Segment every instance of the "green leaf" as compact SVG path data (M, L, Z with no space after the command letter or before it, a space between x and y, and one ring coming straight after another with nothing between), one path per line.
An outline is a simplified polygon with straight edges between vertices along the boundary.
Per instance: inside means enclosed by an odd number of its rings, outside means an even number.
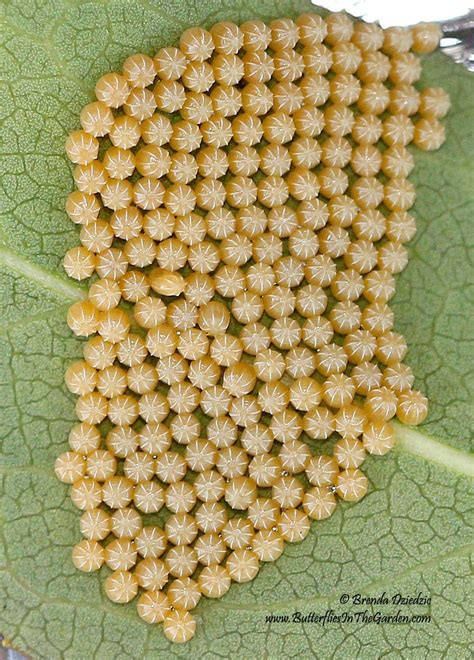
M472 538L472 501L469 490L474 464L468 453L473 419L472 402L473 288L471 219L474 211L472 156L474 152L474 81L465 71L438 54L426 58L423 83L443 86L452 96L453 108L446 120L448 141L438 154L416 154L417 215L418 233L410 248L410 265L398 279L395 306L397 328L405 334L410 346L408 361L415 371L418 386L431 398L431 413L426 423L416 431L397 426L398 446L391 456L366 461L371 492L359 505L341 505L330 520L313 525L310 536L301 544L288 547L279 562L264 567L254 583L234 587L219 603L203 599L196 611L200 624L194 641L183 647L170 646L159 627L148 626L137 618L134 606L115 606L104 597L100 586L103 576L78 574L69 560L71 547L79 539L78 514L52 472L53 459L66 447L65 438L74 419L73 398L63 387L64 367L81 354L81 344L64 325L67 306L84 295L84 289L68 280L59 265L65 250L77 242L77 230L63 213L65 197L73 185L63 150L65 135L77 126L80 109L91 97L94 81L135 51L153 51L176 40L182 29L195 24L209 25L218 20L293 15L310 7L308 1L188 0L6 0L2 3L3 39L0 117L2 121L0 260L1 322L0 365L1 437L3 441L2 480L2 602L0 630L14 647L37 658L153 658L186 656L194 658L296 657L339 658L468 658L473 623L468 591L470 542ZM266 615L323 614L328 609L337 614L361 611L431 616L431 623L387 624L365 623L267 623ZM379 596L384 590L389 597L395 594L432 596L429 606L360 606L338 602L344 593Z

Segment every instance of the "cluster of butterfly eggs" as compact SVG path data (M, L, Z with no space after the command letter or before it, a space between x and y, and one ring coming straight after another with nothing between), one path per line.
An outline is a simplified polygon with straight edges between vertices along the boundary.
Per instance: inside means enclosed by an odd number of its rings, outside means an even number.
M393 331L393 314L387 304L394 293L394 277L407 263L405 244L415 235L415 223L407 212L414 202L414 188L407 178L414 165L407 143L429 150L441 146L445 132L439 120L449 110L449 98L441 88L415 89L421 64L414 53L430 52L439 44L439 30L431 25L385 30L335 14L324 20L310 13L295 20L217 24L210 29L192 28L182 34L178 48L162 48L154 58L139 53L126 59L122 73L108 73L96 83L96 100L81 111L82 130L71 133L65 147L74 167L76 190L68 196L66 211L80 227L81 246L69 250L63 263L67 273L78 281L97 274L85 300L72 305L67 322L75 334L87 338L82 359L66 371L66 386L78 396L76 410L80 422L70 431L70 450L56 460L57 477L70 484L73 503L83 511L79 525L84 538L73 550L73 563L83 571L95 571L105 563L113 572L105 579L105 592L114 602L130 602L142 590L137 602L138 615L150 623L163 622L166 637L181 643L193 637L196 622L190 613L202 596L221 598L232 583L253 580L262 562L273 561L283 553L284 542L299 542L309 533L310 521L330 517L339 498L355 502L367 492L367 479L359 468L367 452L382 455L393 447L392 416L414 425L427 415L426 397L412 389L413 373L402 361L407 349L403 336ZM331 455L313 455L304 437L323 441L336 432L339 436ZM170 512L164 526L143 524L143 517L165 508ZM106 440L98 428L107 417ZM204 431L197 411L208 420ZM328 288L334 303L328 313ZM101 150L98 137L110 140Z

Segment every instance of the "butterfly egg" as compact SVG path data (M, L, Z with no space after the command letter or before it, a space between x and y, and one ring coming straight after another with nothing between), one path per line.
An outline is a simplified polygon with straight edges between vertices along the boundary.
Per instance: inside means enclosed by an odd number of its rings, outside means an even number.
M179 513L170 515L165 524L164 528L169 542L176 546L183 545L188 545L192 543L198 534L197 520L192 516L187 513Z
M86 572L92 572L100 569L104 562L104 549L96 540L83 540L74 546L72 553L72 561L75 567L80 570Z
M113 146L125 150L130 149L138 144L141 134L140 122L136 118L125 115L121 115L115 118L114 123L109 130L109 138Z
M368 488L368 482L367 478L358 468L341 471L337 476L335 483L337 495L346 501L353 502L358 500L365 496Z
M304 495L302 504L304 512L312 520L322 520L331 516L336 507L336 499L330 488L323 486L310 488Z
M226 152L213 146L206 147L203 147L196 156L196 163L202 177L218 178L225 175L230 165L230 154L226 154Z
M227 569L216 564L212 564L203 568L198 578L198 583L200 591L203 595L209 598L220 598L228 591L231 585L231 579Z
M127 539L115 539L109 543L105 548L105 564L113 571L127 571L134 567L137 561L137 550L135 546L135 542Z
M243 266L252 257L252 243L248 237L237 234L232 234L222 240L219 249L219 255L222 261L227 264L233 266Z
M101 191L107 182L107 174L105 169L101 162L96 160L93 160L88 163L83 165L81 164L77 165L73 173L74 182L79 191L92 195Z
M419 23L411 28L411 32L413 40L412 49L415 52L421 54L429 53L433 51L438 47L442 34L440 26L435 23Z
M355 103L359 99L361 92L361 85L358 79L351 74L336 74L329 84L329 99L335 104L340 104L345 106L349 106ZM321 97L321 102L324 97L327 101L327 96L325 92ZM323 103L317 103L320 105Z
M100 541L105 539L109 535L111 528L111 522L110 515L102 509L97 508L85 511L81 516L80 521L80 530L82 535L87 539L91 541Z
M305 414L302 421L302 428L309 437L313 439L326 439L335 431L335 422L333 414L329 409L323 406L319 406L312 409Z
M398 395L410 389L414 382L414 376L410 367L401 363L394 363L384 369L382 381L383 385L394 391Z
M135 483L145 482L149 480L153 477L155 466L153 459L150 455L144 452L135 451L128 455L123 462L123 471L124 475Z
M304 61L302 55L296 51L290 48L278 50L273 54L273 63L274 67L273 76L278 82L291 82L295 81L301 77L304 71Z
M335 443L333 451L336 459L339 465L342 469L354 469L360 466L365 459L365 452L364 445L360 441L355 439L343 438Z
M70 365L67 370L64 377L66 386L71 393L82 395L93 391L97 382L97 371L85 361L81 360Z
M127 603L134 599L138 592L138 581L135 575L128 571L118 570L107 577L104 583L104 589L105 593L110 600L116 603Z
M414 126L410 118L405 115L390 115L383 122L382 138L387 146L399 145L404 146L410 143L414 138Z
M332 325L331 331L335 331L339 334L346 335L358 329L360 325L361 315L361 311L359 305L349 300L348 300L338 302L333 306L328 315L328 319ZM327 344L332 338L333 332L324 343ZM319 329L320 324L318 324Z
M185 458L189 468L196 472L201 472L206 471L214 467L217 454L216 453L216 446L210 441L203 439L193 439L186 445Z
M213 278L208 273L192 273L186 277L184 295L186 300L199 307L211 301L216 291L215 282Z
M66 141L65 148L67 156L73 163L83 165L92 163L97 157L99 149L99 141L92 135L83 130L79 130L70 134Z
M405 357L407 350L407 345L405 339L401 334L389 331L377 337L377 347L375 353L378 360L384 364L389 365L400 362Z
M363 54L357 69L357 74L360 80L365 83L379 83L384 82L388 77L390 70L390 59L382 53L378 51L370 51Z
M332 408L341 408L350 404L354 398L355 392L355 386L351 378L344 374L340 373L330 375L320 388L322 395L317 403L308 410L310 410L318 405L322 398L323 402Z
M183 643L189 641L194 636L196 627L196 621L188 611L180 609L175 609L166 614L163 623L163 631L166 638L175 643Z
M301 329L299 324L296 320L289 317L284 317L279 319L274 320L269 328L270 332L271 341L273 345L280 349L289 349L295 347L299 344L301 337Z
M261 297L255 293L247 291L245 291L236 295L231 305L232 314L237 321L243 324L253 323L259 320L263 314L264 306Z
M200 398L200 407L203 412L210 417L214 418L219 417L228 413L232 399L231 395L220 385L213 385L202 390Z
M381 270L385 270L393 274L401 272L405 268L408 263L408 253L402 244L390 241L379 248L378 255L378 265Z
M205 502L216 502L223 497L225 490L225 482L223 477L215 470L207 470L197 474L194 484L196 491L196 495L199 500Z
M227 484L225 488L225 500L232 509L241 510L247 510L251 503L255 501L257 497L257 487L255 481L248 477L241 476L231 479Z
M69 451L62 454L56 459L54 468L57 478L64 483L72 484L85 475L86 467L83 456L80 454L73 451Z
M392 56L401 53L405 53L409 51L413 43L413 38L411 30L405 27L389 27L383 30L384 39L382 46L382 50L387 54Z
M392 449L395 443L395 435L392 427L385 422L374 420L368 420L364 428L362 439L363 446L368 453L376 455L383 455Z
M396 413L398 418L402 423L410 425L417 425L421 423L426 419L428 412L428 400L424 395L417 391L410 390L401 394L398 400L397 410Z
M382 158L381 169L386 176L390 178L402 179L410 174L414 166L414 162L413 157L407 149L402 145L393 145L383 152Z
M191 328L179 334L177 338L176 346L173 346L173 351L170 351L169 356L176 348L182 357L192 360L202 357L208 353L209 347L209 340L205 332L196 328ZM165 355L160 356L165 358Z
M362 409L354 405L351 405L340 408L335 415L335 430L343 439L352 440L361 435L366 419L366 414Z
M153 290L160 295L169 296L179 296L184 290L186 285L183 277L179 272L173 271L169 271L159 268L155 268L150 274L150 284Z
M65 209L69 217L74 223L84 225L96 220L100 209L100 204L97 198L93 195L77 190L69 194L66 201Z
M168 587L167 594L168 599L174 608L182 608L187 611L194 609L197 605L201 597L201 593L197 582L189 577L173 580Z
M195 159L192 155L185 153L175 153L170 158L170 165L167 174L168 179L173 183L180 183L187 184L192 181L196 177L198 170L198 166Z
M160 147L166 144L172 135L172 124L168 117L160 113L155 113L149 118L143 121L140 127L140 132L142 140L147 144L153 144Z
M355 119L353 126L351 135L355 142L359 144L375 144L381 137L383 130L382 120L374 114L360 114Z
M136 400L132 395L124 394L116 396L109 400L107 411L107 415L112 423L118 425L130 425L134 423L139 416L140 410Z
M79 454L85 455L99 448L101 441L101 435L97 428L93 425L83 422L84 423L74 425L71 429L68 437L68 441L71 449L75 452Z
M361 362L360 364L356 364L351 373L351 379L355 386L357 394L365 396L372 390L377 389L382 383L382 374L377 365L370 362Z
M216 502L206 502L199 505L195 512L196 520L199 530L207 534L216 533L220 533L226 523L228 518L226 509L223 504Z
M104 397L111 398L124 393L127 387L127 372L119 367L117 366L110 366L98 373L97 382L97 389Z
M265 562L275 561L282 555L284 548L284 540L278 532L269 529L267 530L261 530L256 533L252 541L252 547L253 551L257 556L260 561Z
M385 304L392 298L395 292L395 284L393 276L388 271L382 270L373 270L364 277L364 289L363 296L371 303L378 303Z
M186 482L177 482L168 486L165 492L165 503L167 508L173 513L189 513L196 503L196 490L195 486Z
M291 543L300 542L308 535L310 528L310 521L307 515L301 509L289 508L283 511L278 518L277 525L282 538L286 541Z
M216 460L216 467L219 473L226 479L230 479L244 475L248 467L249 459L245 451L238 447L231 446L219 449Z
M166 533L159 527L155 526L144 526L135 538L135 552L139 552L141 556L145 558L150 557L160 557L166 549L167 545Z
M259 497L251 503L248 509L248 517L256 530L264 529L268 529L276 525L277 519L280 513L280 507L275 499Z
M210 355L215 362L220 366L229 367L239 362L241 358L243 350L242 342L239 338L226 333L215 336L210 346Z
M398 397L393 391L384 386L372 390L367 394L364 405L364 408L370 418L381 421L387 421L394 417L397 411Z
M311 457L311 452L308 446L302 441L295 439L287 439L282 446L280 450L279 455L283 469L291 474L297 474L303 472L308 464Z
M186 98L186 92L184 86L174 80L162 80L156 84L153 90L155 105L161 111L171 113L178 111L182 108ZM173 126L172 136L175 141L182 138L178 133L176 133Z
M139 512L134 509L124 509L120 509L114 512L111 516L111 530L114 535L119 538L133 539L140 530L142 526L142 518Z
M296 477L290 476L281 476L272 485L272 498L277 503L279 508L287 509L294 508L300 505L302 501L304 493L304 489L300 481ZM277 527L281 512L279 509L274 527Z
M372 242L364 239L359 239L352 242L343 256L344 263L347 268L354 270L362 274L365 274L371 271L377 264L378 253L376 248Z
M225 543L222 538L222 533L209 533L200 535L194 544L194 548L199 562L203 567L217 566L222 563L227 553L227 548ZM202 568L200 575L205 571Z
M159 423L151 422L142 427L139 434L136 437L141 450L152 455L157 455L165 452L170 448L172 439L171 431L166 425ZM131 452L127 446L126 456L131 454L137 448L135 444Z
M81 301L73 304L69 309L67 315L67 324L74 333L79 336L88 336L97 331L100 317L99 312L95 306L90 301Z
M194 61L189 63L182 75L181 80L187 89L198 93L207 92L212 86L215 80L212 66L206 62L198 62Z
M375 336L377 337L391 330L394 322L394 315L392 310L384 303L373 302L365 307L361 316L361 324L363 328L371 332Z
M171 610L171 605L166 595L160 591L145 591L140 596L137 602L137 612L139 617L147 623L154 624L163 622L166 616Z
M133 196L133 188L131 182L118 179L109 179L102 188L100 192L101 198L104 205L114 211L126 208L131 203ZM110 242L108 245L106 245L95 251L100 251L110 246Z
M249 323L244 326L240 334L240 338L245 352L251 355L257 355L261 352L269 348L271 340L270 333L266 327L260 323ZM285 362L282 357L281 360L278 364L283 365L282 375L285 368ZM263 363L260 362L258 368L260 373L262 371Z
M162 454L156 459L155 470L159 479L165 483L174 483L181 480L186 473L187 467L185 459L179 454L175 452L167 452Z
M445 128L437 119L429 117L427 118L423 118L417 121L414 128L414 136L413 138L414 144L423 150L429 151L439 149L445 141Z
M130 270L121 277L120 276L119 283L122 297L125 301L136 303L146 297L150 289L150 285L148 277L143 272L136 270Z
M72 485L70 491L71 502L79 509L85 511L95 509L100 506L103 500L103 490L102 485L88 477L87 477L76 480Z
M138 53L128 57L124 62L122 68L123 74L131 87L140 88L147 87L153 83L156 74L153 59L145 54Z
M198 388L194 387L190 382L182 381L184 382L174 383L170 386L167 397L169 404L171 410L179 414L193 412L198 407L200 395Z
M117 466L116 458L108 451L99 449L94 451L87 455L86 471L88 476L100 482L104 481L115 474Z
M158 423L164 420L169 412L170 406L166 397L161 393L157 391L144 393L138 400L138 415L147 423Z
M451 106L450 97L442 88L436 88L428 87L421 90L420 97L419 112L422 116L437 119L444 117L448 112Z
M258 257L257 261L265 261L259 253L261 248L260 239L264 238L269 242L269 247L272 251L266 262L270 263L274 263L278 257L282 256L283 248L281 241L275 239L289 238L298 227L298 218L295 212L290 207L284 206L277 206L268 211L268 228L270 235L266 233L261 237L256 237L253 242L254 244L254 251ZM258 243L258 252L256 247Z
M185 545L171 547L167 552L165 558L165 563L171 576L181 578L191 576L195 571L197 564L197 556L196 551L192 547Z
M159 50L154 57L154 66L159 78L163 80L177 80L180 78L186 67L187 61L185 54L175 47L166 47Z
M308 13L299 16L295 21L298 28L299 38L300 43L305 45L312 45L320 43L324 40L327 34L327 25L323 18L316 14Z
M257 574L260 568L260 563L257 555L253 551L245 549L235 549L228 557L226 561L226 566L229 576L234 582L243 583L253 580Z
M117 280L127 272L128 266L128 262L122 250L115 248L110 248L96 254L96 271L99 277Z
M285 442L295 440L299 438L303 430L302 421L301 417L293 410L288 408L272 416L269 427L275 439L281 442Z
M130 455L138 449L138 434L129 426L125 426L121 427L114 427L107 433L105 443L108 450L115 456L119 458L124 458Z
M296 296L290 288L285 286L273 286L268 292L263 295L264 308L267 315L274 319L290 316L294 311L296 307Z
M126 78L117 73L113 72L101 77L96 84L95 88L95 92L97 99L108 107L113 108L117 108L124 104L128 96L130 89Z
M125 114L134 118L141 122L146 119L151 117L157 108L157 104L154 93L146 88L133 87L131 90L123 107Z

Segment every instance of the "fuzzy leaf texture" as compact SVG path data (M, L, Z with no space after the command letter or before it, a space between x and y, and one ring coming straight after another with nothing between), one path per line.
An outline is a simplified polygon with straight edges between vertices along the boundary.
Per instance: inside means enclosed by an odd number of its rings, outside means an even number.
M166 642L160 626L149 626L137 618L134 603L126 606L111 604L101 591L102 575L78 573L70 561L71 548L79 539L79 513L70 502L66 487L57 481L51 468L57 455L66 448L67 433L74 420L74 397L66 392L62 378L67 365L81 354L81 341L73 338L64 321L68 304L84 295L84 288L68 280L60 264L65 251L78 242L78 232L63 212L65 197L74 185L63 147L66 134L77 127L80 109L91 99L95 80L136 51L154 53L158 47L174 43L185 28L198 24L206 26L223 19L238 20L295 15L312 7L305 0L108 0L5 0L1 3L2 31L0 114L2 122L0 260L0 397L2 450L2 566L0 631L14 647L35 658L99 659L140 658L350 658L468 658L473 623L468 591L473 519L469 487L474 465L468 453L470 431L474 426L472 407L473 285L472 219L474 211L472 156L474 152L474 77L438 53L425 59L422 84L443 86L451 95L453 107L445 121L448 141L437 154L416 153L416 170L412 178L417 187L417 236L409 246L410 263L398 280L395 300L396 328L405 334L417 385L431 401L429 419L415 431L397 426L398 448L385 458L368 458L369 495L354 506L341 503L329 521L314 523L308 539L289 547L277 563L264 566L255 582L235 587L220 601L202 600L196 611L199 626L195 638L182 648ZM397 613L398 607L340 605L341 594L381 595L386 594L431 595L431 606L400 607L403 614L431 614L431 623L390 624L336 623L266 623L266 615L333 611Z

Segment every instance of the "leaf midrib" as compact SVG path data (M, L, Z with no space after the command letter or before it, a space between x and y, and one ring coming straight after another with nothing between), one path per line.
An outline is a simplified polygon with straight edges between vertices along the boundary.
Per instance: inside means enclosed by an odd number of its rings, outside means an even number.
M398 452L408 454L439 465L458 474L474 478L474 455L468 453L445 444L427 434L408 426L395 422L394 424L397 442L395 448ZM69 282L38 264L32 262L3 245L0 249L0 265L4 265L22 277L38 284L44 288L51 291L66 302L84 299L88 294L81 286ZM36 315L22 319L22 323L35 321ZM27 465L15 469L28 469Z
M0 265L6 266L11 270L25 279L34 282L56 294L59 298L63 298L66 302L80 300L87 297L87 293L85 289L64 279L36 263L34 263L25 258L18 253L4 246L0 247Z

